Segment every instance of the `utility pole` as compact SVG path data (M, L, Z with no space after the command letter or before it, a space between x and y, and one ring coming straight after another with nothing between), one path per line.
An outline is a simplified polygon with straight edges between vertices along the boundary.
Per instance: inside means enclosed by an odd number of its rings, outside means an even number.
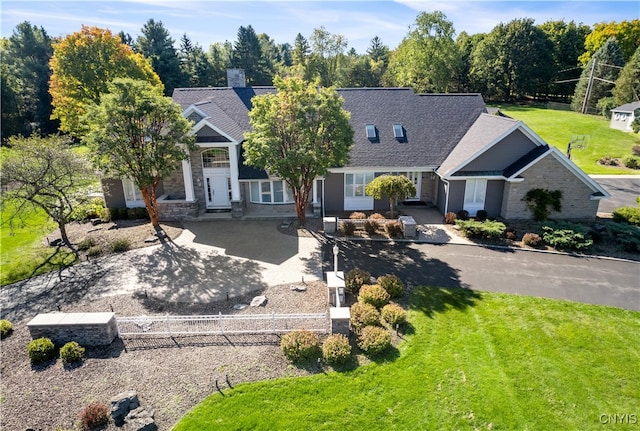
M585 98L583 102L581 113L585 115L588 111L588 102L592 88L596 63L596 59L593 59L592 66L588 83L586 91Z

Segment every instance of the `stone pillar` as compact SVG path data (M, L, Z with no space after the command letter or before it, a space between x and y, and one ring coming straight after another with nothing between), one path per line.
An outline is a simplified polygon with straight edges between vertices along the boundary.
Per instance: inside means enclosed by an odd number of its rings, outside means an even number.
M109 312L100 312L96 313L49 313L39 314L26 324L33 339L44 337L51 339L54 343L59 345L64 344L70 341L75 341L84 346L96 346L109 345L115 339L118 334L115 313Z
M417 233L417 226L415 220L410 216L400 216L399 219L402 224L403 228L403 234L404 238L415 238Z
M346 307L330 307L331 333L334 334L342 334L349 338L350 308Z
M241 200L232 200L231 203L232 208L231 212L232 214L232 218L242 218L244 215L244 211L243 207L242 202Z
M337 229L337 218L335 217L324 217L323 220L323 228L325 233L335 233Z

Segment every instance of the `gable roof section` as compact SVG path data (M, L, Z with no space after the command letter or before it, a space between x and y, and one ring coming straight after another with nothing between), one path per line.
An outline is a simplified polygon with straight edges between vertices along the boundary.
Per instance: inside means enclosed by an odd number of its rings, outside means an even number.
M614 112L617 112L632 113L636 110L640 108L640 101L635 101L637 102L628 103L615 108L610 111Z
M416 94L409 88L354 88L336 90L344 99L344 109L350 112L352 127L354 131L354 146L351 152L348 167L436 167L443 162L481 113L486 112L483 98L478 94ZM244 141L244 132L250 130L248 113L251 107L251 100L254 96L276 92L274 87L245 87L241 88L179 88L174 90L173 100L187 110L191 105L207 115L207 122L215 125L217 129L237 142ZM366 138L365 124L373 124L379 131L379 138L374 142ZM395 139L393 124L401 124L406 134L403 140Z
M475 159L499 142L505 137L521 126L525 126L521 122L512 119L489 114L481 114L460 140L437 170L438 174L442 177L449 177L454 175Z

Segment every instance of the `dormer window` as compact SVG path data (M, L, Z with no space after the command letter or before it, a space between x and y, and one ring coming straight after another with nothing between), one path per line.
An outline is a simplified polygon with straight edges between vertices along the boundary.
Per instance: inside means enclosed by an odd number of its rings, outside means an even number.
M394 136L398 141L404 141L405 137L404 129L402 125L403 124L393 124L393 128Z
M378 139L376 126L372 124L367 124L366 127L366 137L371 141L375 141Z

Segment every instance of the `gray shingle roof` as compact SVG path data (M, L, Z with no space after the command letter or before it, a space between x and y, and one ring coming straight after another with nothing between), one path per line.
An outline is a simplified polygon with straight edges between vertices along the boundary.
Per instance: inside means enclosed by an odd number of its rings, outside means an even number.
M633 113L635 110L640 108L640 101L635 101L637 102L628 103L612 109L612 111L618 112Z
M416 167L439 166L456 146L481 113L486 112L484 102L480 94L416 94L409 88L355 88L351 89L339 89L338 93L344 98L344 108L351 113L351 124L354 131L354 143L348 167ZM243 88L205 88L175 89L172 99L184 109L194 104L210 117L212 123L240 143L243 139L243 132L250 129L248 114L253 96L275 92L273 87L247 87ZM373 142L366 138L365 124L374 124L378 130L378 140ZM401 124L406 132L405 139L400 141L393 135L393 124Z
M437 170L440 175L444 177L451 175L473 156L494 142L498 138L512 129L519 123L514 119L488 114L481 114L473 124Z

